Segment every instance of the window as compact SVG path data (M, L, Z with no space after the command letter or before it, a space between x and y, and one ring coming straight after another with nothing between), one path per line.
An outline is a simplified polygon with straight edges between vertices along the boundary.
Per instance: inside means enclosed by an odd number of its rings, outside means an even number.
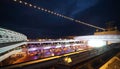
M7 35L4 37L9 38Z
M2 35L0 35L0 38L2 38Z

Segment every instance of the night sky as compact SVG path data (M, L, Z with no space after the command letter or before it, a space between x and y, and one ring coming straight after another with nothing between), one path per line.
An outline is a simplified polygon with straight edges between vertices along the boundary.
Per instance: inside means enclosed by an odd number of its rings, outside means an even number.
M12 1L13 0L0 0L0 27L1 27L13 30L24 34L28 36L28 38L59 38L65 36L71 36L88 35L92 34L95 32L95 28L93 28L80 24L74 22L60 17L54 16L56 15L49 14L45 12L29 7L26 6ZM41 7L46 8L53 11L79 20L91 24L101 27L105 27L106 26L106 22L113 21L116 26L120 29L120 0L22 0L30 3Z

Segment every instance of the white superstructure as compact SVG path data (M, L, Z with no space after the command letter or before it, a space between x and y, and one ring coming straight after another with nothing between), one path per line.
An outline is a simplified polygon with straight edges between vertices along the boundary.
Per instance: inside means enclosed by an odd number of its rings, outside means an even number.
M25 36L25 35L11 30L0 28L0 43L7 43L12 42L25 41L27 40L27 36Z

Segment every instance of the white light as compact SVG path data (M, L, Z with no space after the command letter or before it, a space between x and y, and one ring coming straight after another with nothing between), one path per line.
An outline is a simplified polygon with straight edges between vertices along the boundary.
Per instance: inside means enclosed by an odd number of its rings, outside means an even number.
M25 5L27 5L27 2L24 2Z
M71 44L66 44L65 47L69 47L70 45Z
M63 16L61 15L59 14L59 16Z
M75 19L71 18L69 19L73 21Z
M54 56L54 53L52 53L51 56Z
M59 48L63 46L60 45L58 45L54 48Z
M30 8L32 5L33 4L29 4Z
M38 49L36 48L32 48L28 49L30 51L34 51Z
M59 14L55 14L58 16L59 16Z
M74 44L71 46L76 46L81 44Z
M53 13L56 15L58 13Z
M44 10L47 12L47 9Z
M16 0L15 0L13 1L18 1Z
M64 19L65 18L67 17L63 15Z
M44 49L50 49L51 47L49 45L48 47L44 47Z
M44 10L42 7L41 10Z
M49 14L51 11L48 10Z
M40 7L37 8L40 9Z
M52 15L54 12L51 11Z
M75 22L80 22L77 20L75 20Z
M25 5L27 5L27 2L24 2Z
M33 7L36 8L36 6Z
M102 40L89 40L88 42L88 46L95 47L101 47L106 45L106 42Z
M22 3L22 1L19 1L19 3Z

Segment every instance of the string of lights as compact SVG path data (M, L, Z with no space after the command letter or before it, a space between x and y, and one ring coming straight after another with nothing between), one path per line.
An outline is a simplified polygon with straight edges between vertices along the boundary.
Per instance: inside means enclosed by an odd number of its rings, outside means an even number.
M26 6L34 8L48 13L51 14L55 15L59 17L61 17L67 19L71 21L76 21L74 22L78 23L92 27L97 29L104 30L105 30L105 29L94 25L83 22L79 20L74 19L70 17L57 13L52 11L38 6L28 3L24 1L18 0L13 0L14 2L18 2L18 3L26 5Z

